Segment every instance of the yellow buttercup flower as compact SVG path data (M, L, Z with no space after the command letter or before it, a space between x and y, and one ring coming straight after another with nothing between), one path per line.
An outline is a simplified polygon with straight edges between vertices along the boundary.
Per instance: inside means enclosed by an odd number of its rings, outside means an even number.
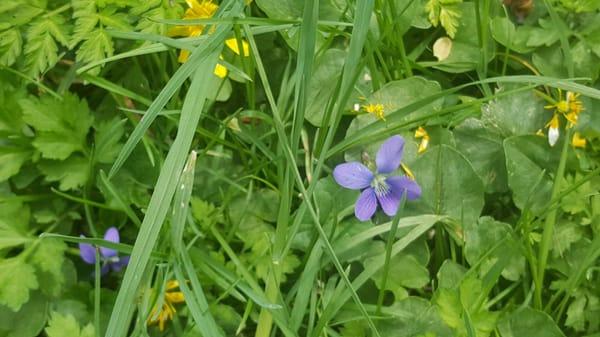
M378 103L379 104L368 104L363 106L363 109L367 112L375 115L378 119L383 120L385 120L385 116L384 114L385 110L383 105Z
M199 3L198 0L185 0L189 8L186 11L183 18L185 20L204 19L213 17L219 6L211 1L213 0L203 0ZM200 24L196 25L177 26L170 31L168 35L175 36L198 37L204 32L205 25ZM236 38L230 38L225 41L226 46L238 55L249 56L249 47L247 42L243 40L241 42L242 48L241 52ZM223 78L227 76L228 71L223 65L217 64L213 73L218 77ZM190 54L190 50L181 50L179 56L178 61L182 63L186 62ZM222 56L219 57L222 61Z
M423 127L419 127L415 132L415 133L414 137L418 139L421 138L421 141L418 148L418 152L419 154L423 153L427 149L429 142L430 138L428 134L424 128Z
M585 148L586 146L586 139L581 136L580 133L576 132L574 132L571 143L573 147L580 148Z
M562 97L562 92L559 88L559 99L556 103L545 106L546 109L555 109L555 111L563 115L568 122L567 127L572 127L577 123L579 115L584 109L583 104L579 98L580 94L568 91L564 100Z
M175 280L171 280L167 282L163 299L162 305L159 309L158 302L153 308L147 321L147 325L158 324L159 330L164 332L165 324L170 320L172 320L176 311L174 304L178 303L182 303L185 301L183 293L179 291L172 291L179 287L179 282Z

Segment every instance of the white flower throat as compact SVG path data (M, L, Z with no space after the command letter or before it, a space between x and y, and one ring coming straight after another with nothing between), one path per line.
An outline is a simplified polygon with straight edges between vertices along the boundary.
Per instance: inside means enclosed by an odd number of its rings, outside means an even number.
M382 196L387 194L390 190L390 186L387 184L385 176L380 174L376 174L371 182L371 186L374 190L377 196Z

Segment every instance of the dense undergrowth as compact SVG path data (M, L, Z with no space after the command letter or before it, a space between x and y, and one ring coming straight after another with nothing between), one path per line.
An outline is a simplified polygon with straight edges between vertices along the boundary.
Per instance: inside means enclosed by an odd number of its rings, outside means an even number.
M0 336L22 337L163 336L519 337L600 336L600 90L600 0L304 0L209 1L201 0L13 0L0 2Z

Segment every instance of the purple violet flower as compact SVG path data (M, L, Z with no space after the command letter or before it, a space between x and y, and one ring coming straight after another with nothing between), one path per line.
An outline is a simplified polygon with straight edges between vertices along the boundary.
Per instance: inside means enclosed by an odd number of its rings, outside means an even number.
M102 264L101 273L103 276L111 269L116 272L120 271L123 267L127 265L129 261L129 256L119 257L117 251L110 248L100 247L100 256ZM88 264L96 264L96 248L89 244L83 243L79 243L80 255L83 261ZM111 227L105 232L104 239L118 244L120 242L119 233L116 227ZM81 237L85 237L82 234Z
M404 144L404 139L397 135L389 138L382 144L376 155L376 168L374 173L366 166L358 162L350 162L337 165L332 173L336 182L345 188L362 191L355 205L355 215L359 220L364 221L371 219L377 209L378 202L386 215L393 216L397 213L398 207L403 194L405 193L408 200L413 200L419 198L421 194L421 188L415 181L406 176L389 176L400 167Z

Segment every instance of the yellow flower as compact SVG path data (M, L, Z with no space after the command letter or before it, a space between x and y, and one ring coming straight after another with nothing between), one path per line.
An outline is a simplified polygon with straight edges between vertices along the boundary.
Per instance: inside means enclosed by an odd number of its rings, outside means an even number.
M567 127L572 127L577 123L579 115L584 109L583 104L579 98L580 94L568 91L565 99L562 99L562 92L559 88L559 100L554 104L548 105L544 107L547 109L555 109L555 111L563 115L568 122Z
M363 106L363 108L366 112L374 114L377 118L381 120L385 120L384 111L384 107L383 105L378 103L379 104L368 104Z
M548 139L550 146L554 146L556 143L559 137L559 131L560 123L559 118L557 113L555 113L553 117L546 126L549 130L548 131Z
M163 296L162 308L159 308L158 303L153 308L147 321L147 325L158 324L160 331L164 331L165 325L167 321L172 320L176 312L175 308L173 304L180 303L185 301L183 293L179 291L172 291L180 286L177 280L171 280L167 282L165 292Z
M211 18L218 9L218 5L213 3L212 0L203 0L199 3L198 0L185 0L189 8L186 11L183 18L184 20L203 19ZM205 25L200 24L196 25L177 26L170 31L168 35L175 36L198 37L204 32ZM236 38L230 38L225 41L226 46L234 52L235 54L240 55L240 49ZM221 78L227 76L228 71L223 65L217 64L214 71L215 75ZM190 50L181 50L179 56L178 61L182 63L186 62L190 54ZM243 56L249 56L249 47L247 42L243 40L241 42ZM220 57L221 61L223 58L221 55Z
M428 134L424 128L423 127L419 127L415 132L415 136L414 137L418 139L421 138L421 141L419 145L418 152L419 154L423 153L427 149L429 142L430 138Z
M400 166L403 171L410 179L415 180L415 177L412 171L403 163L401 163Z
M578 132L574 132L571 143L573 147L581 148L585 148L586 146L586 139L581 136Z

